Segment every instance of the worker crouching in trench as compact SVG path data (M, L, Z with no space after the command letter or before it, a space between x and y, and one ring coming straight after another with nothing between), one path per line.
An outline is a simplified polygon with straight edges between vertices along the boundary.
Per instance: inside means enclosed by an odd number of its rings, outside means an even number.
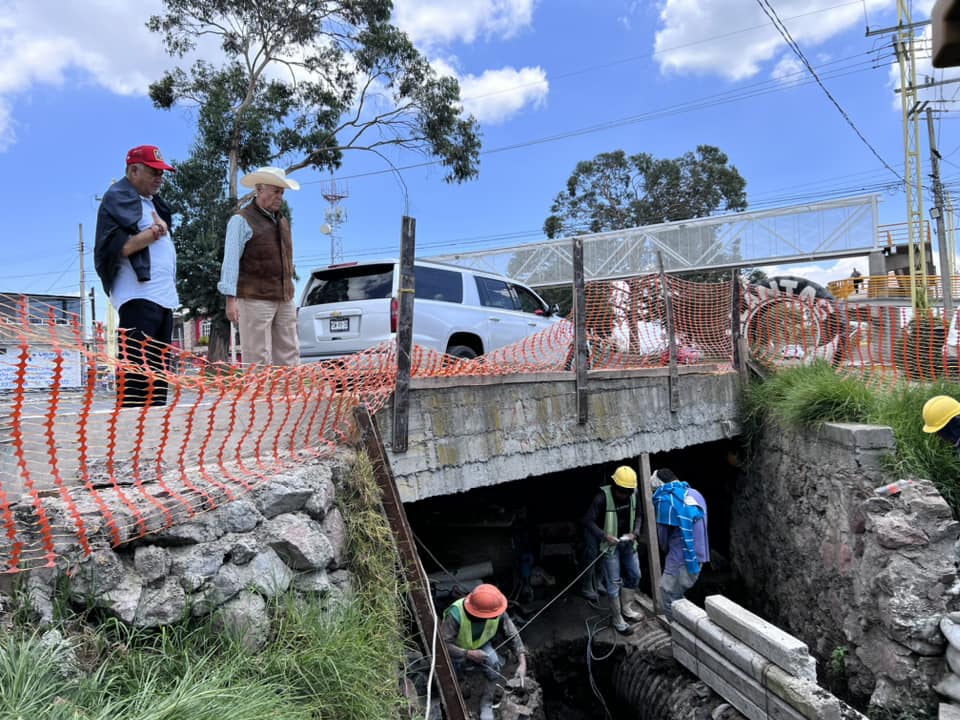
M490 584L481 584L465 597L452 603L444 612L441 628L441 635L458 675L465 669L479 669L483 674L485 680L480 700L480 720L494 720L493 707L497 683L501 677L502 659L496 651L501 644L509 644L518 658L516 675L522 683L526 673L526 652L516 627L506 611L508 600L498 588Z

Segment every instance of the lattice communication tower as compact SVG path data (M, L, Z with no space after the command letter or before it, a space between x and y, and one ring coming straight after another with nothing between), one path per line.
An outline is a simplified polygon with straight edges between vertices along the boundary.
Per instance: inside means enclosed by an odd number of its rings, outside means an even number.
M332 179L321 184L321 194L326 199L330 206L324 213L325 225L324 233L330 235L330 263L333 264L343 260L342 243L338 228L346 221L346 213L339 203L350 195L347 184L342 181L340 183Z

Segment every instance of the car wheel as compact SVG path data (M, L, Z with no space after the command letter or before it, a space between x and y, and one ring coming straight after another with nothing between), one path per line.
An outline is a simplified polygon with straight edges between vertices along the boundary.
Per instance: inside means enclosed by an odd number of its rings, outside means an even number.
M462 345L453 345L447 348L447 354L454 357L464 359L473 359L477 357L477 353L471 347Z

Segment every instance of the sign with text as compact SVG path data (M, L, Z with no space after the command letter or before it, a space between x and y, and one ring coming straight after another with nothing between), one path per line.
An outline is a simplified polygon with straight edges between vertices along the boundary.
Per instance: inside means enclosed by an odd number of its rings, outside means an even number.
M58 352L51 350L44 350L33 347L28 352L25 381L25 389L41 389L53 387L58 356L60 359L61 375L59 387L64 388L81 388L82 366L81 353L77 350L62 350ZM17 346L0 347L0 391L16 389L21 355L21 349Z

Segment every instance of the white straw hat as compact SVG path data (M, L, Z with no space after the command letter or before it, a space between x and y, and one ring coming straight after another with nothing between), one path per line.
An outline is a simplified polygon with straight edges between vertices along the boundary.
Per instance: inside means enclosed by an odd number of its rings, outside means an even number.
M240 181L241 185L248 188L253 188L258 184L263 184L276 186L294 190L300 190L300 185L296 180L287 177L284 170L275 167L265 166L243 176Z

